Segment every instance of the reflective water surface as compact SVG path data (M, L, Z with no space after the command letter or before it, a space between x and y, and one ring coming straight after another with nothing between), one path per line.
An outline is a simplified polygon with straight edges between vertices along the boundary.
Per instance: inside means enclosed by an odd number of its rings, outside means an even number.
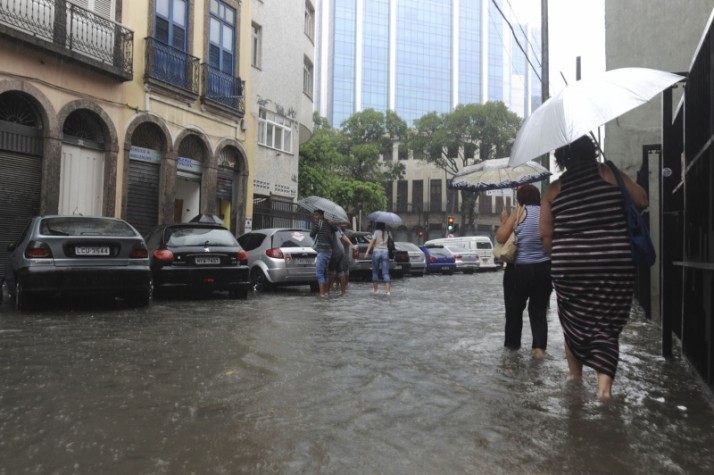
M162 300L145 309L101 308L39 309L33 313L17 314L6 301L0 310L0 474L45 473L169 474L296 473L407 473L542 474L589 473L714 473L714 408L711 395L680 356L669 361L659 357L659 328L635 313L621 340L622 359L614 388L615 400L606 404L595 402L595 373L586 369L583 385L565 385L567 370L554 300L551 307L548 357L541 362L531 359L529 330L526 318L522 350L513 352L502 348L503 326L501 272L464 276L430 276L395 281L391 297L371 294L371 284L352 283L347 297L322 300L304 288L249 296L249 300Z

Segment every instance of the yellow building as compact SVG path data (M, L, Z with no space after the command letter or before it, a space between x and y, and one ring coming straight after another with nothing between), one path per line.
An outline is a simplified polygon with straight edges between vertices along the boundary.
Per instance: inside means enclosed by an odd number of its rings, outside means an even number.
M52 0L3 0L0 4L0 224L0 265L4 265L6 243L15 239L30 215L50 213L122 216L143 233L157 223L185 221L200 213L219 216L238 235L252 212L249 152L246 148L247 132L256 132L244 123L246 86L240 73L250 68L250 7L237 0L77 0L71 3Z

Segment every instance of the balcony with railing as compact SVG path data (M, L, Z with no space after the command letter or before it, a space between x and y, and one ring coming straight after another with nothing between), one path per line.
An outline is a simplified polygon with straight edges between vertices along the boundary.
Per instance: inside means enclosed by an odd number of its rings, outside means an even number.
M146 40L146 62L145 79L150 83L164 88L185 97L194 99L198 96L199 88L199 59L183 51L166 44L149 36Z
M102 73L107 74L119 81L131 81L133 74L133 32L119 24L70 2L61 0L0 0L0 36L13 39L56 54L71 61L82 64Z
M216 107L238 117L242 118L245 113L244 82L240 78L223 72L205 63L201 65L203 73L201 100L207 105Z

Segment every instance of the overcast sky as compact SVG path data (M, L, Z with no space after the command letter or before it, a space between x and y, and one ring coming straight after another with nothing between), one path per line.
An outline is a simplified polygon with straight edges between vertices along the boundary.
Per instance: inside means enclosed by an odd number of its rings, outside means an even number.
M550 69L550 92L551 96L562 88L565 84L561 76L561 71L569 83L574 81L576 76L576 57L581 56L581 73L583 77L605 70L604 0L548 0ZM538 22L540 17L541 0L508 0L520 22Z

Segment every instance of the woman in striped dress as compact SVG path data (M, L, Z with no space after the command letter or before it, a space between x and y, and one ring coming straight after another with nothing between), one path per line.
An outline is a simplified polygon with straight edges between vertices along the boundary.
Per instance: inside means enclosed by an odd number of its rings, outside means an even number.
M608 166L597 161L597 148L589 136L584 136L554 153L560 170L565 170L559 179L551 183L544 196L541 206L541 237L546 252L551 254L551 274L557 299L559 317L564 334L566 355L569 368L569 380L580 381L583 365L593 368L597 372L599 400L609 400L619 358L619 336L628 319L634 290L635 268L633 264L623 208L623 199L616 180ZM626 175L621 174L634 204L642 209L648 205L647 193Z

